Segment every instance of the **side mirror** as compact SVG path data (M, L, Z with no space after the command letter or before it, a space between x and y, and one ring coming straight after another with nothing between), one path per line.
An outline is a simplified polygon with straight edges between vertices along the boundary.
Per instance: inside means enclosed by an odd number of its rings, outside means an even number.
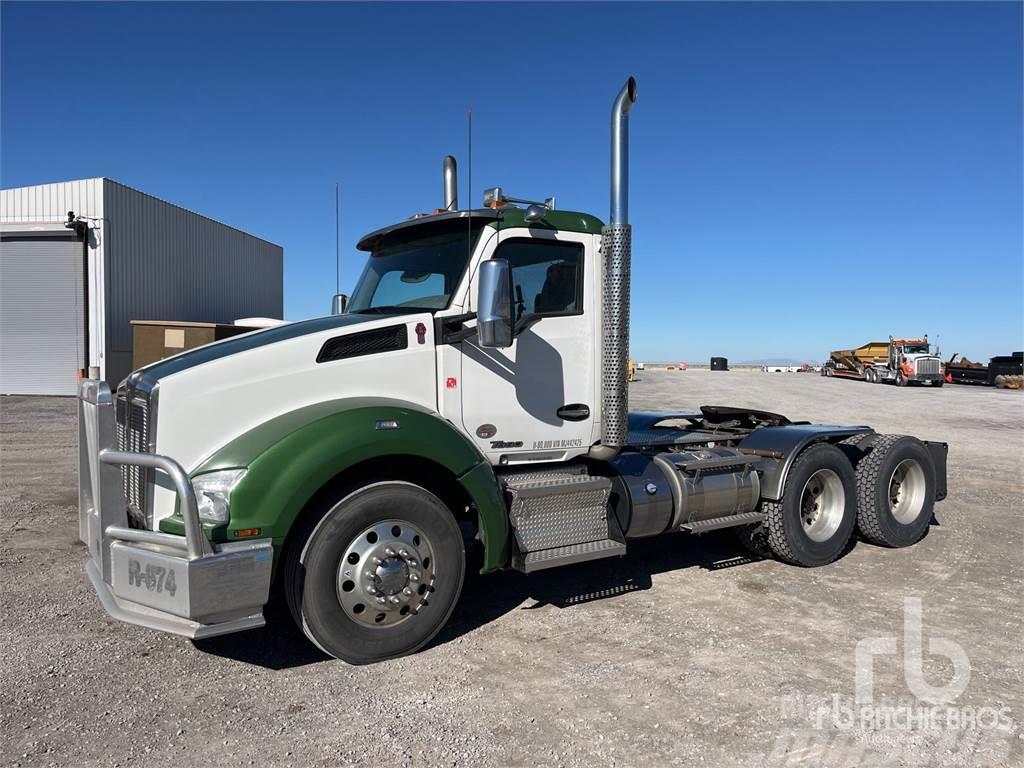
M511 346L513 329L511 291L511 270L509 262L504 259L491 259L481 263L479 269L479 286L477 324L479 345L486 348L506 348Z
M349 296L344 294L338 294L333 296L332 304L331 315L347 314L349 303Z

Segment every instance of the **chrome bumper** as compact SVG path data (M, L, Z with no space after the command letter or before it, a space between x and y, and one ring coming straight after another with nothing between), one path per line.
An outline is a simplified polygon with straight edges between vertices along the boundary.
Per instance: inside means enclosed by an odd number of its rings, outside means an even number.
M184 469L171 458L154 454L125 452L115 450L115 416L111 391L104 381L83 380L79 392L79 536L89 549L87 572L106 612L118 620L197 639L264 626L262 609L269 596L273 550L269 539L211 545L201 527L194 490ZM155 469L168 477L176 491L185 527L185 537L129 527L119 465L136 465Z

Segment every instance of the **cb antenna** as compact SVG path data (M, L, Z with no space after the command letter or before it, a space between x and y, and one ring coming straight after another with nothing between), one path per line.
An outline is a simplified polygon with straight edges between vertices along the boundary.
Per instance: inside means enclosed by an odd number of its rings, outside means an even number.
M467 208L468 212L472 210L472 145L472 107L467 110L467 196L468 203ZM468 259L472 259L472 251L473 247L472 238L472 220L471 216L467 216L467 241Z
M340 184L336 181L335 209L336 217L336 294L340 294Z

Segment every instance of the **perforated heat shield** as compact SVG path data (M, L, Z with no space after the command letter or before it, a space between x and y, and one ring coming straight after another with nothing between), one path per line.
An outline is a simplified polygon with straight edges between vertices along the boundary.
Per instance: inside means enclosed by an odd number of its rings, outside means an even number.
M602 250L605 266L602 341L602 444L611 448L619 448L625 445L628 429L628 400L627 369L629 350L630 284L631 262L631 226L627 224L612 224L602 228Z

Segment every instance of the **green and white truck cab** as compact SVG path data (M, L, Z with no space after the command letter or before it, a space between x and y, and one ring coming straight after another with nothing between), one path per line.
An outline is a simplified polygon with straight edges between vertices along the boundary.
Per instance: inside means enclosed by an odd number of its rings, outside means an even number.
M945 444L876 433L864 426L809 425L757 410L705 406L692 412L628 413L627 392L631 232L628 222L628 114L637 96L631 77L612 106L611 223L542 203L517 208L498 189L488 192L485 208L458 210L453 159L446 159L444 212L412 219L369 234L358 244L370 257L344 313L262 330L199 348L139 369L113 392L101 381L83 381L80 394L80 532L91 553L86 569L107 612L125 621L198 639L261 626L272 588L281 590L299 627L323 651L355 664L415 652L440 630L457 602L465 568L464 528L472 528L483 548L483 572L504 568L531 571L626 553L628 540L665 533L733 527L753 551L803 565L823 565L841 555L855 529L874 543L901 547L918 541L931 522L933 502L945 496Z

